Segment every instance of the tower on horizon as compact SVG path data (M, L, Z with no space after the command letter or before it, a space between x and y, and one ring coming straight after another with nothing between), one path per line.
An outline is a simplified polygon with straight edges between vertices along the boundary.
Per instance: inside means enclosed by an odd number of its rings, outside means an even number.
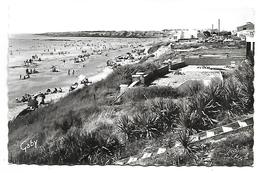
M218 32L220 32L220 19L218 19Z

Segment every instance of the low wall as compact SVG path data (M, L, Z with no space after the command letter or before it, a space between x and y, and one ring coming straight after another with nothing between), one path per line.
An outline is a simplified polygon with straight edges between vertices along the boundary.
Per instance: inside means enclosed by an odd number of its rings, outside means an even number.
M213 57L209 58L185 58L185 60L184 60L187 66L188 65L231 65L231 61L233 61L237 64L238 64L243 60L245 59L243 58L236 58L232 57L228 58L216 58Z
M171 64L169 70L169 65L162 66L162 67L144 76L144 83L145 85L149 85L155 80L166 75L166 74L170 73L170 70L176 70L180 68L182 68L186 66L188 66L184 63L186 62L181 62L179 63Z
M188 65L184 62L179 62L181 63L171 64L171 68L170 66L171 70L176 70L180 68L182 68Z
M162 67L144 76L144 84L147 85L148 85L155 80L159 78L164 76L165 75L169 73L169 69L168 65L166 65Z

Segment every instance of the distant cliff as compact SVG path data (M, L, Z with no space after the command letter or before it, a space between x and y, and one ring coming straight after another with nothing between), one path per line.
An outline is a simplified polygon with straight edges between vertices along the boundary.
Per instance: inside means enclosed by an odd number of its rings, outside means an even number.
M168 34L167 32L159 31L80 31L76 32L51 32L39 34L36 35L42 35L56 37L104 37L121 38L151 38L164 37L168 36Z

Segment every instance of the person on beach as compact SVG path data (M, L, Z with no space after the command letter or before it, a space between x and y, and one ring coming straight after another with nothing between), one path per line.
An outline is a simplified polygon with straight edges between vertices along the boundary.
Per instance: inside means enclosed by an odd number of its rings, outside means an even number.
M68 71L68 75L70 75L70 68Z
M73 76L75 72L73 68L72 74Z
M40 92L38 95L38 97L41 97L41 100L39 104L42 105L40 104L45 104L45 94L44 94Z
M49 87L46 91L46 94L50 94L51 93L51 89Z
M20 73L20 81L22 79L22 75Z
M28 107L29 107L34 110L37 108L38 108L38 101L35 99L38 97L32 97L34 98L29 98L28 103Z
M29 69L27 67L26 72L27 76L29 73Z
M62 92L62 88L60 87L58 91L59 92L61 93Z
M51 93L57 93L58 91L56 87L55 87L54 91Z

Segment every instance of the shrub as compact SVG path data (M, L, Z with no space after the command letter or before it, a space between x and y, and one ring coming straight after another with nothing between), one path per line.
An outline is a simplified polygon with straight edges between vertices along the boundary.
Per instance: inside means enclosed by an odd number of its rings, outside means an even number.
M179 129L189 129L190 131L190 132L194 133L198 132L196 130L197 125L195 119L194 114L191 113L190 108L187 101L183 100L182 99L179 103L178 108L179 106L179 114L177 118L176 128L177 127Z
M122 149L122 147L117 138L113 136L107 131L107 134L104 134L104 131L100 130L90 133L85 134L80 132L79 129L74 129L64 136L49 144L46 143L38 149L31 152L21 152L15 157L10 157L10 162L18 164L24 164L22 163L31 164L49 164L53 165L74 164L95 164L104 165L113 163Z
M177 118L179 114L179 108L176 103L175 103L170 99L163 99L159 98L151 101L150 106L151 113L155 114L158 116L158 120L157 123L161 130L161 132L166 132L170 130L175 127L176 121L177 123Z
M198 158L197 153L198 147L193 144L192 142L192 138L190 137L190 133L191 133L189 129L182 129L177 132L178 135L177 140L180 143L184 150L180 153L174 157L175 163L178 166L180 166L188 164L190 165L195 163Z
M226 140L222 142L221 142L214 148L212 159L213 165L224 166L251 166L253 163L253 146L254 142L253 138L253 134L252 132L248 134L246 133L241 133L234 135L230 137Z
M222 101L222 105L225 111L226 110L227 110L234 114L239 115L240 115L246 112L247 111L247 107L246 105L248 101L249 97L248 93L245 92L244 87L240 82L238 82L236 78L231 77L224 81L224 85L222 93L222 97L223 97Z
M80 128L82 124L82 122L81 118L76 115L75 114L73 111L69 111L68 114L67 114L63 116L58 120L55 120L54 123L54 129L56 130L60 130L58 129L62 130L63 133L67 133L67 132L72 126Z
M214 126L215 122L214 117L215 119L216 115L217 113L218 115L219 105L216 104L212 98L204 93L200 93L196 95L190 98L189 97L190 113L191 114L193 121L192 126L195 130L199 131L200 130L204 130L212 128Z
M248 99L246 103L246 107L248 111L253 111L253 107L254 99L253 94L254 96L254 76L253 63L245 60L246 61L243 61L239 67L235 70L234 75L237 79L242 85L243 91L248 95Z
M125 134L128 140L132 142L135 140L142 139L149 139L158 137L166 133L176 126L179 109L178 107L172 100L168 99L160 99L158 98L153 100L149 100L146 102L144 107L148 107L148 111L144 108L147 111L141 112L137 112L130 120L129 116L122 116L118 121L118 127L121 132Z
M183 129L178 131L178 136L177 140L184 148L184 153L189 155L190 156L194 155L196 152L195 146L192 142L192 138L190 136L190 130L188 129Z
M120 117L117 123L117 126L119 130L120 131L126 135L126 139L130 141L133 141L135 138L135 136L133 132L135 129L135 128L132 121L128 116L124 115L125 116Z
M134 116L133 119L133 124L135 127L135 132L134 130L137 139L143 138L150 139L156 137L161 134L160 129L161 131L161 127L158 126L158 118L156 115L147 113L145 114L139 114Z

